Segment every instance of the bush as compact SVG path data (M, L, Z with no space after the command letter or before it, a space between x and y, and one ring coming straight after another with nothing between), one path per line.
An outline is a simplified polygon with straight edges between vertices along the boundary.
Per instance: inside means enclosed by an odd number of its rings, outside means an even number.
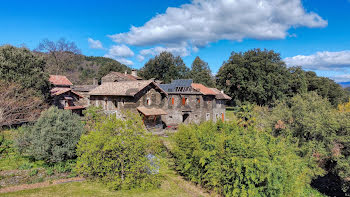
M76 158L76 146L80 138L84 131L84 127L78 115L74 114L70 111L59 110L56 106L51 108L43 112L37 122L31 126L26 126L21 129L19 137L17 139L17 146L23 154L27 154L35 160L43 160L48 163L54 163L68 160L69 159Z
M156 152L152 151L151 147L153 147L151 137L145 130L141 118L137 115L129 113L126 120L118 119L114 116L106 117L99 120L88 134L83 136L79 142L77 151L78 157L76 169L77 172L88 177L100 180L105 183L111 188L116 190L121 189L128 189L140 187L143 189L149 189L159 186L159 175L153 173L156 166L151 165L152 160L148 159L149 154L156 155Z
M265 117L267 123L266 125L272 129L275 136L283 136L289 139L293 143L297 144L299 148L298 154L305 158L312 158L317 159L319 165L329 173L334 174L340 177L343 191L350 194L350 113L345 109L340 106L340 111L334 109L329 101L323 98L314 92L310 92L301 95L297 95L278 104L269 115Z
M196 125L181 126L179 130L174 136L175 147L173 151L178 171L188 179L203 186L226 196L301 196L306 190L315 172L311 170L303 159L295 154L295 147L285 142L284 138L275 138L266 132L257 130L253 127L249 126L246 128L239 126L235 123L219 122L217 123L208 122Z

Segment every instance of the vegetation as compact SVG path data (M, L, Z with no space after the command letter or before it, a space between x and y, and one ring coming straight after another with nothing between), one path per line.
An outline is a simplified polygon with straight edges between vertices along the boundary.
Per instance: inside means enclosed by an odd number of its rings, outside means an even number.
M48 74L44 72L45 61L41 58L36 57L29 49L25 48L19 48L9 45L5 45L0 47L0 77L2 81L7 83L12 82L19 84L22 89L28 90L30 89L34 91L35 95L46 98L49 96L49 92L50 86L48 80Z
M43 160L48 163L54 163L68 160L76 157L76 147L81 135L85 132L79 116L69 111L60 110L56 107L52 107L46 111L44 111L38 120L33 126L23 126L17 139L17 146L22 153L31 157L36 160Z
M124 73L126 71L131 72L131 69L125 65L122 64L116 61L111 61L113 62L108 62L104 64L101 65L98 70L97 78L100 82L101 80L101 78L106 75L113 71L114 72L120 72Z
M163 81L163 83L171 83L171 80L180 79L185 79L189 78L189 70L184 63L180 56L174 57L171 53L167 52L163 52L149 60L141 70L139 75L145 79L148 79L155 78L155 79Z
M282 136L298 146L298 155L304 158L315 158L319 166L328 172L340 177L343 191L349 193L350 182L347 180L350 175L350 154L349 150L350 144L350 131L349 127L350 123L350 113L339 112L332 107L330 102L313 92L293 96L292 98L283 101L274 108L271 113L259 118L261 120L268 120L263 125L272 129L273 135L278 136Z
M77 166L77 172L88 177L101 180L114 190L135 188L150 189L156 188L160 185L159 176L157 171L159 167L156 163L156 149L152 148L155 144L144 128L141 118L137 114L128 113L126 120L118 119L114 116L101 119L95 125L87 135L83 135L78 145L77 153L78 157Z
M4 126L8 126L17 125L24 123L32 122L36 120L40 115L41 111L45 109L46 105L41 97L37 96L34 90L30 89L26 90L16 83L0 81L0 128Z
M200 83L208 87L214 87L214 82L212 74L210 69L207 63L202 60L197 56L193 62L192 65L190 73L190 78L194 80L192 81L195 83Z
M292 96L299 93L303 93L307 91L315 91L323 97L329 99L332 104L336 106L345 99L345 92L340 86L330 79L322 77L317 77L314 72L306 72L297 67L288 69L278 53L266 50L255 49L242 53L232 53L230 58L221 67L217 75L217 86L220 88L225 90L233 99L235 104L239 105L244 102L255 103L259 105L272 105L278 100L283 100L284 98Z
M283 138L276 138L265 132L256 130L254 127L241 127L236 124L219 122L217 123L207 122L199 125L182 126L174 136L175 146L173 152L179 172L190 180L200 184L209 189L212 189L226 196L301 196L305 191L311 181L312 176L317 172L309 168L307 163L300 157L295 154L293 145L286 143Z

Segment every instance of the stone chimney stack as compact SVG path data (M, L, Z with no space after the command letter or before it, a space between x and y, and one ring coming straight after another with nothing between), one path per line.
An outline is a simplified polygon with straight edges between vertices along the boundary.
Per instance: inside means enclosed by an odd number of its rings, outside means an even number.
M93 85L97 85L97 79L95 78L93 78Z
M126 69L124 74L126 75L127 74L127 70Z
M132 76L137 77L137 70L136 69L132 69L131 74Z

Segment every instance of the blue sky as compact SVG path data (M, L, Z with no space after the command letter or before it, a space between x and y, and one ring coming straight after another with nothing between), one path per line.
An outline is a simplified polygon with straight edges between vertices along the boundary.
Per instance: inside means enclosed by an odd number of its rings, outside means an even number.
M272 49L280 53L289 66L300 65L309 70L314 70L320 75L330 77L338 81L350 81L350 0L344 0L248 0L197 0L189 1L181 0L87 1L3 1L0 10L0 44L11 44L17 46L24 44L33 50L42 39L57 40L62 37L75 42L85 55L102 56L110 57L136 68L142 67L148 59L162 51L166 50L182 56L187 66L190 66L195 57L199 56L208 63L213 72L216 73L224 61L228 59L232 51L240 52L255 48L263 48Z

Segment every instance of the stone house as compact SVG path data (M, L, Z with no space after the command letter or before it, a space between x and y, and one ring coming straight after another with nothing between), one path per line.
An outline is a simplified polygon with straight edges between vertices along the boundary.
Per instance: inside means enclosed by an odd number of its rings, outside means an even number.
M112 114L118 117L123 117L123 111L127 110L133 112L140 112L143 116L143 120L147 128L148 127L158 127L162 129L163 125L161 116L167 114L162 107L162 103L164 103L167 98L167 93L160 88L154 81L150 80L130 80L132 81L109 82L105 82L96 88L89 92L89 105L97 106L102 107L107 114Z
M225 115L226 101L232 99L225 94L214 88L209 88L201 84L194 83L190 80L173 80L171 84L160 84L159 86L163 89L168 93L168 102L165 104L164 108L167 113L168 114L163 116L163 120L167 126L175 126L182 123L199 123L205 121L216 121L220 119L225 121Z
M75 113L82 115L82 110L86 108L80 103L80 99L84 97L71 89L73 85L66 76L58 75L50 75L49 81L50 81L52 87L50 91L51 99L51 104L56 106L60 109L70 110Z
M231 98L222 92L214 88L209 88L201 84L193 83L192 79L184 80L173 80L171 84L159 84L152 80L138 80L132 79L128 80L124 80L115 81L114 79L109 82L104 81L101 85L89 92L89 101L88 105L101 106L107 114L114 114L118 117L122 117L122 111L127 110L141 113L143 116L143 121L147 127L155 127L159 128L167 126L176 126L182 123L199 123L205 121L210 121L225 120L225 115L226 101L231 100ZM112 76L121 76L121 73L117 74L114 72L107 75L111 80Z

